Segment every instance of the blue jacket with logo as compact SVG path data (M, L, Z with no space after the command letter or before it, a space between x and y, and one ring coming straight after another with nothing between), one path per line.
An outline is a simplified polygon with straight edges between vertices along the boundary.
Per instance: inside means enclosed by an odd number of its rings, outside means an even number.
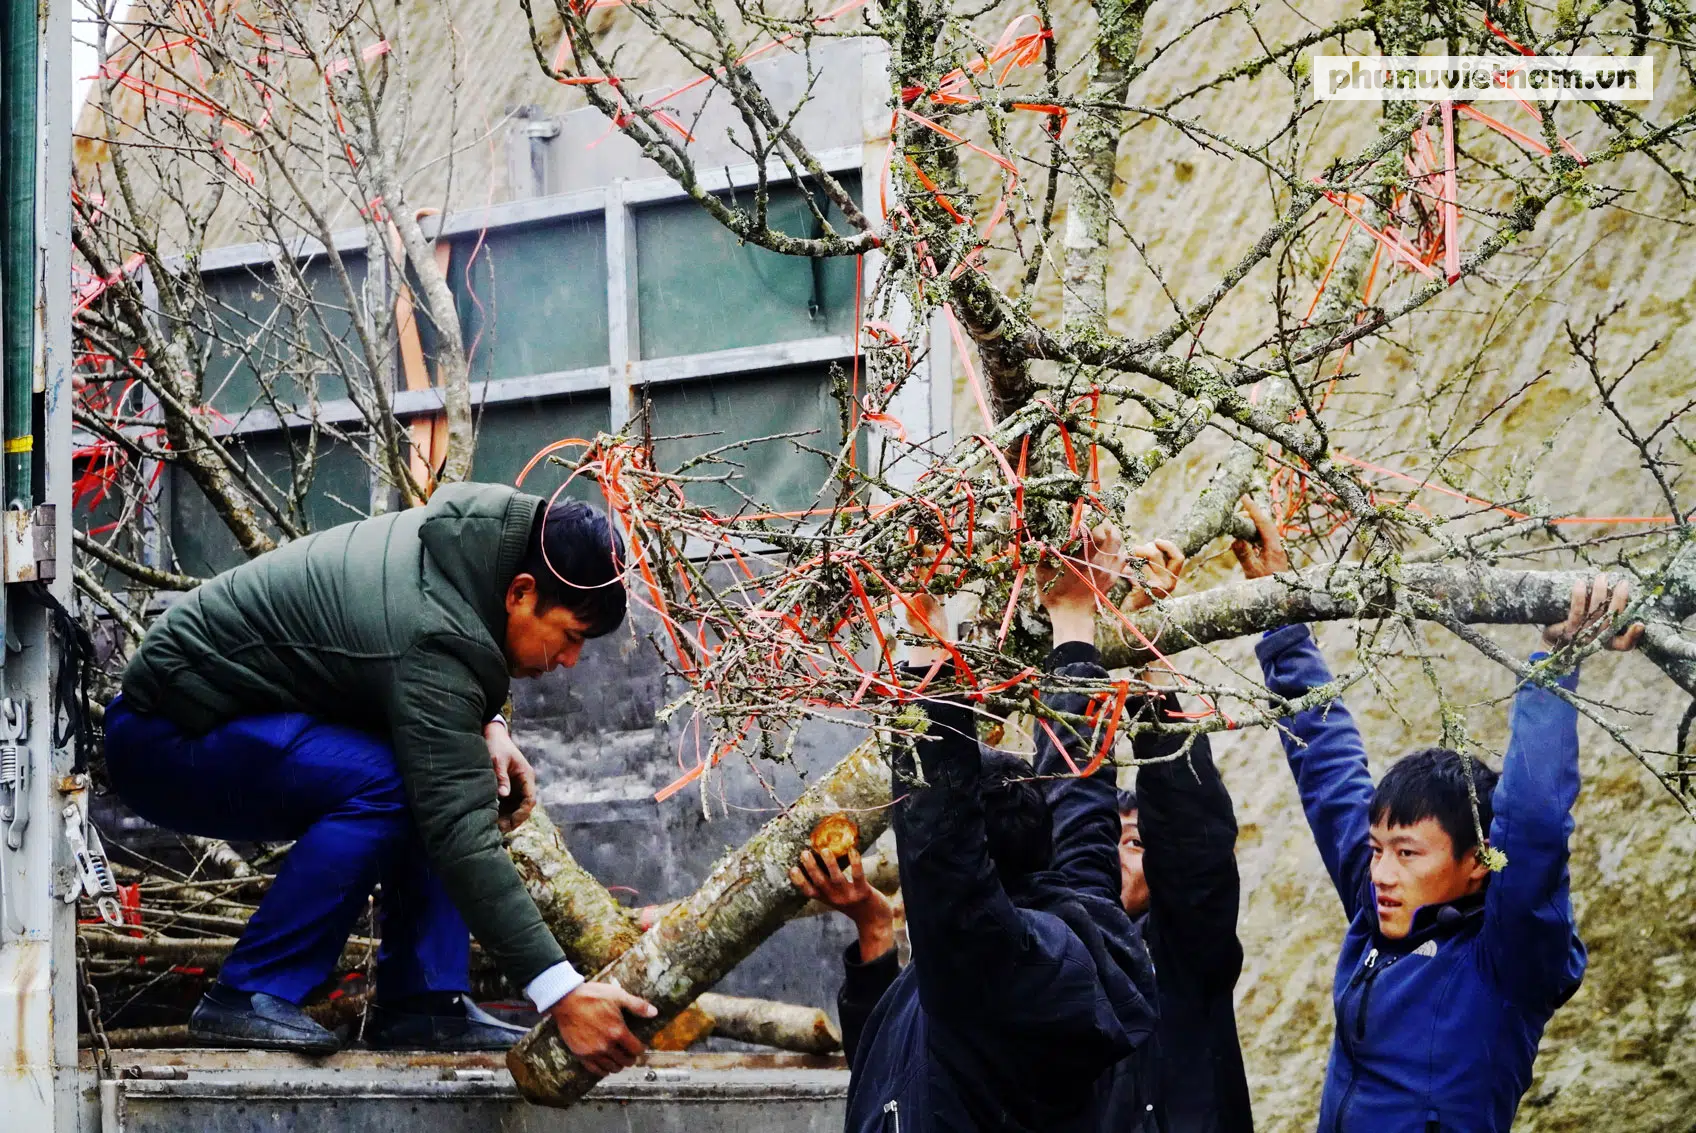
M1370 876L1369 809L1373 788L1359 731L1340 701L1285 718L1283 741L1318 848L1350 919L1332 989L1337 1025L1321 1105L1319 1133L1494 1133L1508 1130L1528 1085L1539 1042L1552 1013L1576 992L1586 968L1586 951L1575 930L1568 876L1571 812L1579 787L1576 710L1550 691L1525 683L1513 701L1511 738L1496 791L1489 840L1508 860L1477 898L1416 911L1411 935L1393 943L1380 937ZM1292 699L1332 678L1307 627L1297 625L1269 632L1256 647L1269 690ZM1568 691L1577 687L1575 672L1558 680Z

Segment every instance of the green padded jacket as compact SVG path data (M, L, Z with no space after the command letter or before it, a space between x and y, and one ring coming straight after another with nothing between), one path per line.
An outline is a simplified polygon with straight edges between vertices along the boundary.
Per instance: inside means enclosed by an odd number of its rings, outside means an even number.
M564 958L505 852L497 825L496 783L482 731L507 698L505 589L518 567L542 499L499 485L455 484L440 488L426 506L342 525L291 542L210 580L181 598L154 623L123 675L123 697L136 710L164 715L192 735L239 717L296 711L389 737L426 854L475 937L519 987Z

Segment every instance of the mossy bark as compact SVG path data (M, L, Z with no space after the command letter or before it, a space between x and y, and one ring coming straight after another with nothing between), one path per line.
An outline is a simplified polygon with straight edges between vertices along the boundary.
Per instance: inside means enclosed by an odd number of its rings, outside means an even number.
M673 906L652 928L596 976L651 1001L660 1011L656 1019L635 1021L632 1028L645 1042L713 985L804 905L804 900L789 879L788 870L810 843L811 830L824 816L842 813L852 815L858 826L861 851L879 835L888 822L889 770L875 741L861 744L782 815L770 821L749 841L720 860L698 892ZM565 1046L551 1020L544 1020L510 1051L507 1062L523 1095L533 1103L562 1107L576 1103L597 1080Z
M1379 569L1329 564L1229 585L1178 598L1131 616L1149 640L1158 640L1161 652L1170 655L1200 645L1241 637L1295 623L1385 616L1401 608L1419 617L1439 612L1450 621L1469 624L1545 625L1560 622L1567 616L1573 583L1594 575L1577 571L1526 571L1453 564L1409 564L1400 569L1398 578ZM1151 651L1120 642L1103 648L1104 663L1111 668L1138 666L1154 659Z
M764 1000L705 993L698 998L697 1005L711 1019L713 1035L794 1052L823 1055L833 1053L841 1048L840 1033L824 1011L818 1008Z
M568 851L560 831L539 805L524 824L507 837L506 847L544 921L574 966L585 973L599 970L632 946L643 934L631 915Z

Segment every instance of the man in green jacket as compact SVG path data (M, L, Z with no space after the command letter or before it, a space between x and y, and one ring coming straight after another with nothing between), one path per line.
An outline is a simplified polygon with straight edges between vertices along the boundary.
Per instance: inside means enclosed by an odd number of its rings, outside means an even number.
M457 1050L503 1048L522 1032L487 1015L469 1001L469 934L558 1026L569 1048L602 1075L627 1066L642 1049L623 1013L652 1016L652 1006L612 985L583 982L549 932L502 846L501 833L523 821L534 804L534 775L498 717L513 678L574 665L585 640L611 632L625 617L621 540L603 517L582 503L553 504L499 485L459 484L442 487L425 507L359 521L299 539L219 576L184 596L153 625L124 673L122 692L106 715L107 767L115 791L142 817L167 828L223 839L296 841L255 915L192 1018L191 1033L209 1043L328 1053L337 1040L300 1010L300 1003L331 974L352 928L381 881L377 1002L365 1033L373 1047Z

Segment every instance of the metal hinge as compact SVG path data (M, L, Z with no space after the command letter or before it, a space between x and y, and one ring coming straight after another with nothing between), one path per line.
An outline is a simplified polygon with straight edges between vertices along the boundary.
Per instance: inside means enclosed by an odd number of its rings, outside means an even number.
M85 895L94 901L104 921L114 927L125 927L122 912L116 899L117 887L97 829L86 820L82 806L73 799L64 808L65 832L81 882L80 887L64 894L66 903L74 903L79 895Z
M28 700L8 698L0 699L0 863L21 850L30 820L29 798L30 776L29 752L25 746L28 726ZM15 904L11 884L0 884L0 904L4 911L4 923L8 932L22 934L26 928Z

